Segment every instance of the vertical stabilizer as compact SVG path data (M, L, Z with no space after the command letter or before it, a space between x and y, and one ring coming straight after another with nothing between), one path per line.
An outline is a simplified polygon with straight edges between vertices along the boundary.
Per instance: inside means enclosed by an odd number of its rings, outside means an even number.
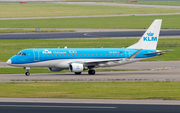
M163 19L156 19L147 30L141 38L137 43L126 48L141 49L145 49L156 50L157 45L160 31L162 20Z

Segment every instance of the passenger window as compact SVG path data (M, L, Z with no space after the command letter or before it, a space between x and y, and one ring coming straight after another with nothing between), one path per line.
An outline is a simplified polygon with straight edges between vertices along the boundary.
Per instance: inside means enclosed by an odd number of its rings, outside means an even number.
M86 54L83 55L86 56Z
M102 57L102 52L101 55Z
M63 54L64 56L66 55L64 54Z
M46 55L49 56L49 54Z
M77 57L77 54L76 55Z
M92 55L94 56L94 52Z
M45 54L42 55L45 56Z
M81 57L81 52L80 55Z
M53 56L53 54L50 55Z
M89 54L88 54L89 56L91 55Z
M121 55L123 55L122 51L121 53L120 51Z
M111 54L108 55L111 56Z
M68 54L67 54L68 56L70 55Z
M71 55L73 56L73 52Z
M98 55L98 54L99 53L95 54Z
M118 54L117 54L118 56L120 55Z
M114 52L113 55L115 55Z
M104 55L107 56L107 54Z
M57 54L54 55L57 56Z

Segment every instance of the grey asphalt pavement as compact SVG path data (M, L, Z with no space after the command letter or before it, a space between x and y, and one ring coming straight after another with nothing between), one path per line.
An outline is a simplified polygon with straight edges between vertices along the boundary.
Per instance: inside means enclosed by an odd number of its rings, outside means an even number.
M96 72L96 75L90 75L89 76L87 72L84 72L80 75L74 75L76 74L70 72L64 73L31 73L31 75L27 77L23 74L0 74L0 82L36 82L34 81L43 82L92 82L113 82L111 81L120 82L140 82L138 81L145 82L164 81L164 82L171 81L176 82L180 82L180 61L153 61L151 62L137 62L120 66L113 67L99 68L100 69L137 69L137 71L116 71L110 72L112 71L106 72ZM5 64L5 62L0 62L0 67L10 67ZM21 73L25 73L25 71Z
M47 99L33 99L32 97L32 100L36 100L38 101L30 102L26 102L31 99L20 98L16 98L19 99L15 102L12 102L13 98L3 98L9 100L9 102L0 102L0 110L4 113L20 113L24 112L29 113L51 113L49 112L57 113L61 112L66 113L82 113L80 112L87 113L98 113L100 112L107 113L111 112L116 113L124 112L122 113L178 113L180 110L180 102L178 101L174 101L156 100L117 100L97 99L50 99L55 101L57 102L49 102L51 103L45 102L37 102L40 100L49 100ZM21 100L25 100L25 102L20 102ZM88 103L83 103L86 101ZM111 102L113 103L108 103Z
M24 113L22 112L29 113L57 113L61 112L66 113L93 113L101 113L99 112L107 113L111 112L116 113L121 113L119 112L128 113L178 113L180 109L180 106L178 105L141 105L127 104L129 105L123 104L109 104L111 105L105 104L74 104L50 103L29 103L25 102L17 103L8 102L6 103L0 103L0 110L4 112L2 113Z
M179 9L180 7L180 6L175 6L159 5L153 5L139 4L135 4L119 3L103 2L86 1L85 2L81 1L68 1L70 2L59 0L25 0L28 2L39 2L54 3L61 3L65 4L63 3L70 4L77 4L92 5L96 5L111 6L117 6L132 7L142 7L157 8L166 8L175 9ZM25 1L23 0L1 0L0 2L6 2L4 3L9 2L16 2Z
M135 31L137 30L131 31L133 30L127 31L118 31L100 32L66 32L48 33L6 33L0 34L0 39L62 39L83 38L115 38L139 38L144 34L145 30L144 28L144 30L140 31L142 30ZM169 29L171 30L161 30L160 35L160 39L161 37L165 38L169 38L180 37L180 29L173 29L175 30Z
M180 15L180 13L155 13L153 14L121 14L107 15L89 15L75 16L57 16L43 17L23 17L9 18L0 18L0 20L12 20L27 19L44 19L59 18L80 18L95 17L117 17L121 16L119 17L124 16L146 16L161 15Z
M180 105L180 101L178 100L170 100L154 99L149 99L137 100L133 100L117 99L67 99L51 98L2 98L1 96L0 101L1 102L25 102L34 103L32 102L41 103L72 103L77 104L75 103L88 104L94 104L92 103L97 104L132 104L136 105L136 104L153 105Z
M176 9L180 9L180 6L174 6L160 5L152 5L138 4L133 4L119 3L113 3L107 2L109 3L103 2L53 2L56 3L64 3L73 4L77 4L92 5L96 5L111 6L117 6L132 7L139 7L154 8L167 8Z
M116 71L110 72L112 71L104 72L96 72L96 74L94 75L88 75L88 73L86 72L84 72L80 75L75 75L75 74L70 72L64 73L33 73L29 76L25 76L25 74L4 74L0 74L0 82L152 82L156 81L161 82L180 82L180 71L179 69L175 70L177 69L173 70L165 70L147 71ZM24 72L25 73L25 69Z

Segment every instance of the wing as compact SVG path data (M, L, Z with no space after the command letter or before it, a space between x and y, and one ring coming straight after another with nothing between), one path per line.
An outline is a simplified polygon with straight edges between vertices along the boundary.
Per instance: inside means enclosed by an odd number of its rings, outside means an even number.
M94 67L99 65L100 64L104 64L110 62L116 62L124 60L122 58L120 59L101 59L87 60L82 61L70 62L73 63L80 63L86 66L93 66Z
M127 58L111 59L103 59L89 60L81 61L71 62L74 63L81 63L86 66L90 66L95 67L96 66L100 66L107 63L111 62L112 63L118 63L119 61L123 61L125 59L132 59L137 56L137 54L143 49L139 49L139 50L129 57Z

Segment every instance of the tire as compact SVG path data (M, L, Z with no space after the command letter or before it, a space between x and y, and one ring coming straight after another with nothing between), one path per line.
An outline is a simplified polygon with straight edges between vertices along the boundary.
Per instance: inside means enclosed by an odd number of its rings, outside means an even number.
M95 70L89 70L88 73L90 75L95 75Z
M26 72L25 75L28 76L31 74L28 72Z
M80 75L82 73L80 72L75 72L76 75Z

